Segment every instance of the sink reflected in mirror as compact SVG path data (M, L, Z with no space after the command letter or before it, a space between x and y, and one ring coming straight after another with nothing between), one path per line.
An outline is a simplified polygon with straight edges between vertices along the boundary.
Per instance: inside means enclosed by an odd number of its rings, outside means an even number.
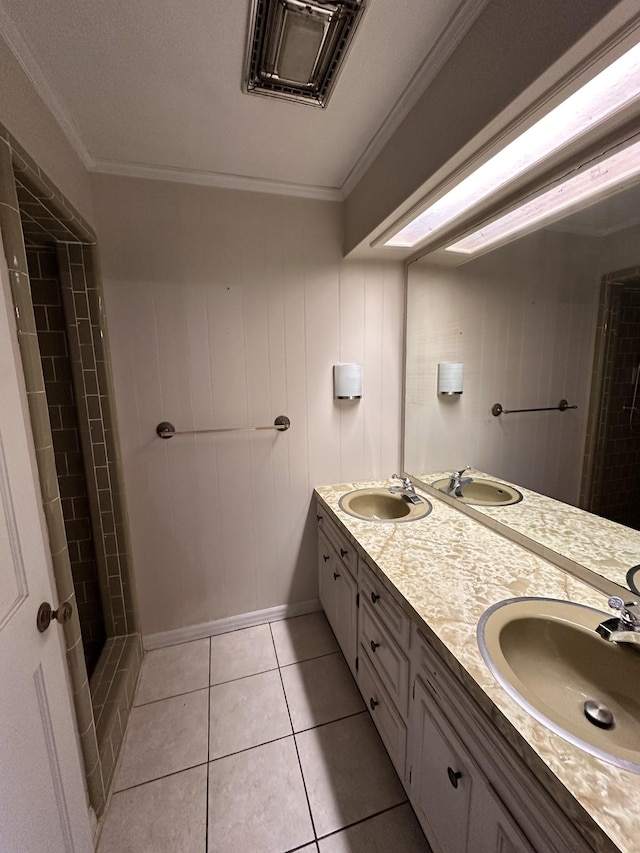
M341 509L353 517L363 520L386 523L393 522L407 522L426 517L432 510L431 504L424 498L420 497L419 503L411 503L400 494L392 494L387 488L364 488L347 493L340 498L339 505Z
M523 500L523 495L516 489L503 483L484 479L474 479L469 483L463 485L453 497L469 505L488 506L496 507L513 505ZM443 478L432 483L433 487L447 494L448 478Z
M612 615L589 607L559 600L540 598L517 598L500 602L487 610L478 624L477 639L483 659L502 687L531 715L562 737L589 753L634 773L640 773L640 652L628 645L608 642L595 633L595 627Z

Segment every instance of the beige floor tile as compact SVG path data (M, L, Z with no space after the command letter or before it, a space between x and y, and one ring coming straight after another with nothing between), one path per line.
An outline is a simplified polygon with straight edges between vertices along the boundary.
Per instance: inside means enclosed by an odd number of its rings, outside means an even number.
M259 851L263 853L280 853L312 842L314 837L293 737L260 746L250 750L213 761L209 765L209 842L208 853L238 853L246 851Z
M279 665L283 666L338 651L338 645L323 612L317 612L311 614L271 623L271 628L276 649Z
M341 653L339 652L281 668L281 672L294 731L300 731L363 711L365 706L355 682Z
M97 853L204 853L206 841L206 804L207 766L203 765L115 794L112 798L106 815Z
M256 746L292 734L292 729L279 672L274 670L218 685L212 687L210 693L210 745L209 758L213 759Z
M216 684L278 668L269 626L265 624L211 637L211 661L210 684Z
M209 681L209 638L154 650L145 654L141 670L140 679L134 704L138 705L208 687Z
M406 803L381 814L371 818L319 841L320 853L388 853L395 851L406 853L431 853L431 849L409 804Z
M328 834L407 800L404 791L368 714L363 713L297 734L296 740L315 827L319 836Z
M114 790L120 790L135 785L206 762L208 749L208 689L206 689L133 708L131 712L120 765L115 782Z

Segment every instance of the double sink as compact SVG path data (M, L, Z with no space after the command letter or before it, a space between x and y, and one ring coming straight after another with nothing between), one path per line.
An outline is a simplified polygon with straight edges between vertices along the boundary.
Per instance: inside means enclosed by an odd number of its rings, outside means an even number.
M532 716L562 737L595 756L635 773L640 773L640 647L606 641L594 630L608 617L605 613L589 607L560 600L543 598L518 598L500 602L489 608L480 619L477 630L478 645L486 665L503 688ZM414 521L428 516L433 507L424 497L415 502L386 488L363 488L344 494L339 503L341 509L358 519L385 523ZM475 480L465 486L459 498L465 502L494 506L507 505L521 500L522 495L516 490L495 481ZM435 488L446 487L447 479L433 483Z

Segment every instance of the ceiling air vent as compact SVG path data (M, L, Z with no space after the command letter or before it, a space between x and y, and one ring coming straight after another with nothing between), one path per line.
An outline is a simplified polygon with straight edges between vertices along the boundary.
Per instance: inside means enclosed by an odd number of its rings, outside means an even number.
M246 92L271 96L325 107L350 42L365 6L366 0L311 0L305 3L298 0L253 0L252 4L245 84Z

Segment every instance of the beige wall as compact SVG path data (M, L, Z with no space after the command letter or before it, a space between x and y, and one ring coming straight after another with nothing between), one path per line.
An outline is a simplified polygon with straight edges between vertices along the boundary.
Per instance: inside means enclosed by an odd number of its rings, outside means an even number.
M48 177L77 209L89 223L93 225L93 214L89 174L78 156L71 146L61 127L36 91L4 40L0 36L0 120L37 163Z
M148 634L317 597L314 517L310 509L313 485L392 475L399 465L403 303L403 271L400 264L344 262L341 257L342 223L338 204L133 179L96 176L94 192L136 572L144 634ZM285 433L267 432L158 439L154 427L166 418L182 429L268 424L279 414L289 415L293 426ZM332 365L343 360L364 363L364 397L360 403L335 402L332 397Z

